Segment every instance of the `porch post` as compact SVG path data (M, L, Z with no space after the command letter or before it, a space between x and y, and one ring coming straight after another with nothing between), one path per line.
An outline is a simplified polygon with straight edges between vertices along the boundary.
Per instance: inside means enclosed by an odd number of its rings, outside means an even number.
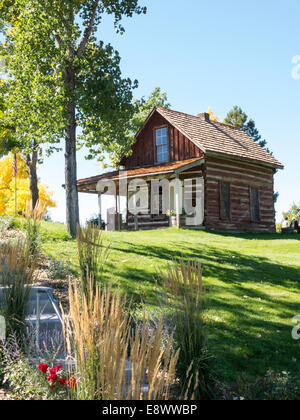
M101 227L102 221L102 194L100 194L102 193L98 194L98 210L99 208L98 219L99 229L101 229L102 225Z
M175 191L175 200L176 216L177 226L179 229L180 225L180 183L179 174L176 174Z
M119 231L119 226L118 209L118 190L117 192L118 187L116 188L115 199L115 230L118 231Z
M128 183L126 186L126 219L127 231L128 229Z
M121 217L121 201L120 192L119 190L118 201L118 219L119 231L121 231L121 219L120 221Z

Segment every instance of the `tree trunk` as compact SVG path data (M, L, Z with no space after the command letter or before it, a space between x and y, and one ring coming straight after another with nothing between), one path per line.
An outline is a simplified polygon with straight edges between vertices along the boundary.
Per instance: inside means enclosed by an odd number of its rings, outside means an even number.
M38 151L39 146L36 141L34 139L34 145L31 157L28 153L26 162L27 164L30 182L30 192L32 205L32 209L34 209L39 199L38 179L37 174Z
M66 109L68 116L68 123L65 132L65 178L66 200L66 218L67 228L72 237L75 238L77 233L77 226L79 223L79 209L77 185L77 172L76 149L76 114L74 101L72 101L67 105ZM71 65L67 66L65 84L71 95L73 94L75 87L75 72Z

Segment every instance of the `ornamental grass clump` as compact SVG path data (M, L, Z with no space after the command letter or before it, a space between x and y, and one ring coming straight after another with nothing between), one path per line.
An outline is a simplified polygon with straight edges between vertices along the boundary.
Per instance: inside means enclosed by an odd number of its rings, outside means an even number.
M31 286L34 282L35 262L32 257L30 250L30 244L21 239L0 244L0 314L5 318L7 331L6 332L7 336L15 332L19 333L23 333L25 329L25 321Z
M79 263L81 275L81 281L82 291L88 299L89 293L89 287L91 286L94 294L96 290L96 286L103 278L104 267L108 257L109 250L109 246L105 246L104 244L102 231L90 224L87 228L77 227L77 240L79 259Z
M207 345L207 333L203 319L203 313L207 309L209 301L209 295L202 281L202 268L201 263L189 261L186 265L182 259L177 263L169 264L167 272L161 274L164 293L162 303L171 326L174 330L174 347L176 350L180 349L180 357L177 366L177 373L183 393L185 399L189 398L206 399L212 397L212 385L213 381L211 377L210 361L211 357L208 354Z
M40 253L41 240L40 236L40 232L41 222L44 218L45 212L45 207L39 200L34 208L32 206L32 202L28 202L26 208L25 214L26 224L26 239L29 244L30 253L33 258L37 257Z
M129 400L152 399L168 399L170 394L170 388L174 381L179 352L175 352L171 349L172 339L167 342L164 349L162 345L163 337L163 330L162 323L150 336L148 322L144 322L138 328L132 329L132 320L126 309L128 305L125 298L121 297L120 293L113 294L111 285L107 287L96 286L96 291L91 280L88 287L88 299L85 294L81 295L79 287L75 285L69 287L70 311L69 315L64 314L65 330L69 355L73 354L76 370L74 375L78 378L76 390L78 399L87 400Z

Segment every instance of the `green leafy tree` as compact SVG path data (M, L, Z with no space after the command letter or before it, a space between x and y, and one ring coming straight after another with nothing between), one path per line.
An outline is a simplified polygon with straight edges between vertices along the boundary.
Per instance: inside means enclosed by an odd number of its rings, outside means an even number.
M232 110L229 111L224 121L225 124L231 125L238 128L243 128L245 125L247 121L248 117L246 113L239 107L238 106L234 106Z
M260 135L258 130L256 127L254 120L250 119L246 124L244 128L244 131L256 142L263 148L269 151L266 147L267 143L267 141L262 139L261 135Z
M299 221L297 222L300 222L300 205L298 205L295 203L294 202L288 211L283 213L283 217L284 219L288 218L289 219L289 223L291 222L293 218L297 218L295 219Z
M263 148L265 148L269 153L269 151L266 147L267 143L266 140L262 140L262 138L257 128L253 119L249 119L246 113L238 106L234 106L232 110L229 111L224 121L227 124L241 129L247 133L251 138Z
M131 121L131 129L134 137L141 128L142 128L146 119L154 107L159 106L167 108L170 108L171 105L168 101L167 92L162 92L160 87L155 87L147 99L144 97L139 100L134 100L134 104L136 108L136 111Z
M8 103L9 119L18 121L17 129L27 145L34 139L40 144L50 144L47 148L47 154L56 151L61 138L65 137L65 181L67 214L66 215L68 229L72 236L76 236L77 225L79 221L76 151L82 145L90 146L97 144L103 153L110 152L124 142L124 132L127 132L134 109L132 102L132 92L138 83L122 77L120 67L120 56L110 45L106 45L95 36L104 14L113 15L116 32L123 33L122 18L147 12L145 8L139 6L137 0L16 0L12 8L7 8L5 39L2 49L8 63L11 91ZM78 136L79 125L82 130Z
M110 156L113 166L117 167L121 159L124 154L129 154L131 150L131 146L135 141L135 137L138 132L142 129L145 121L148 116L152 110L156 106L161 106L166 108L170 108L170 104L168 101L167 94L166 92L162 92L160 87L155 87L151 93L148 98L143 97L140 99L133 100L133 104L135 111L131 119L125 138L125 142L117 147L115 147ZM92 155L99 155L99 150L94 150Z

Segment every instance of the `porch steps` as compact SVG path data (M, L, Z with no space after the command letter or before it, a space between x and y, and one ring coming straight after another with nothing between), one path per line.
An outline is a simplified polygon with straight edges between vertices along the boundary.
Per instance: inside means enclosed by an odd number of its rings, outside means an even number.
M148 215L139 215L135 217L131 216L128 218L127 227L128 230L151 230L155 229L166 228L170 226L170 222L168 217L164 215L155 215L155 216L147 214Z

